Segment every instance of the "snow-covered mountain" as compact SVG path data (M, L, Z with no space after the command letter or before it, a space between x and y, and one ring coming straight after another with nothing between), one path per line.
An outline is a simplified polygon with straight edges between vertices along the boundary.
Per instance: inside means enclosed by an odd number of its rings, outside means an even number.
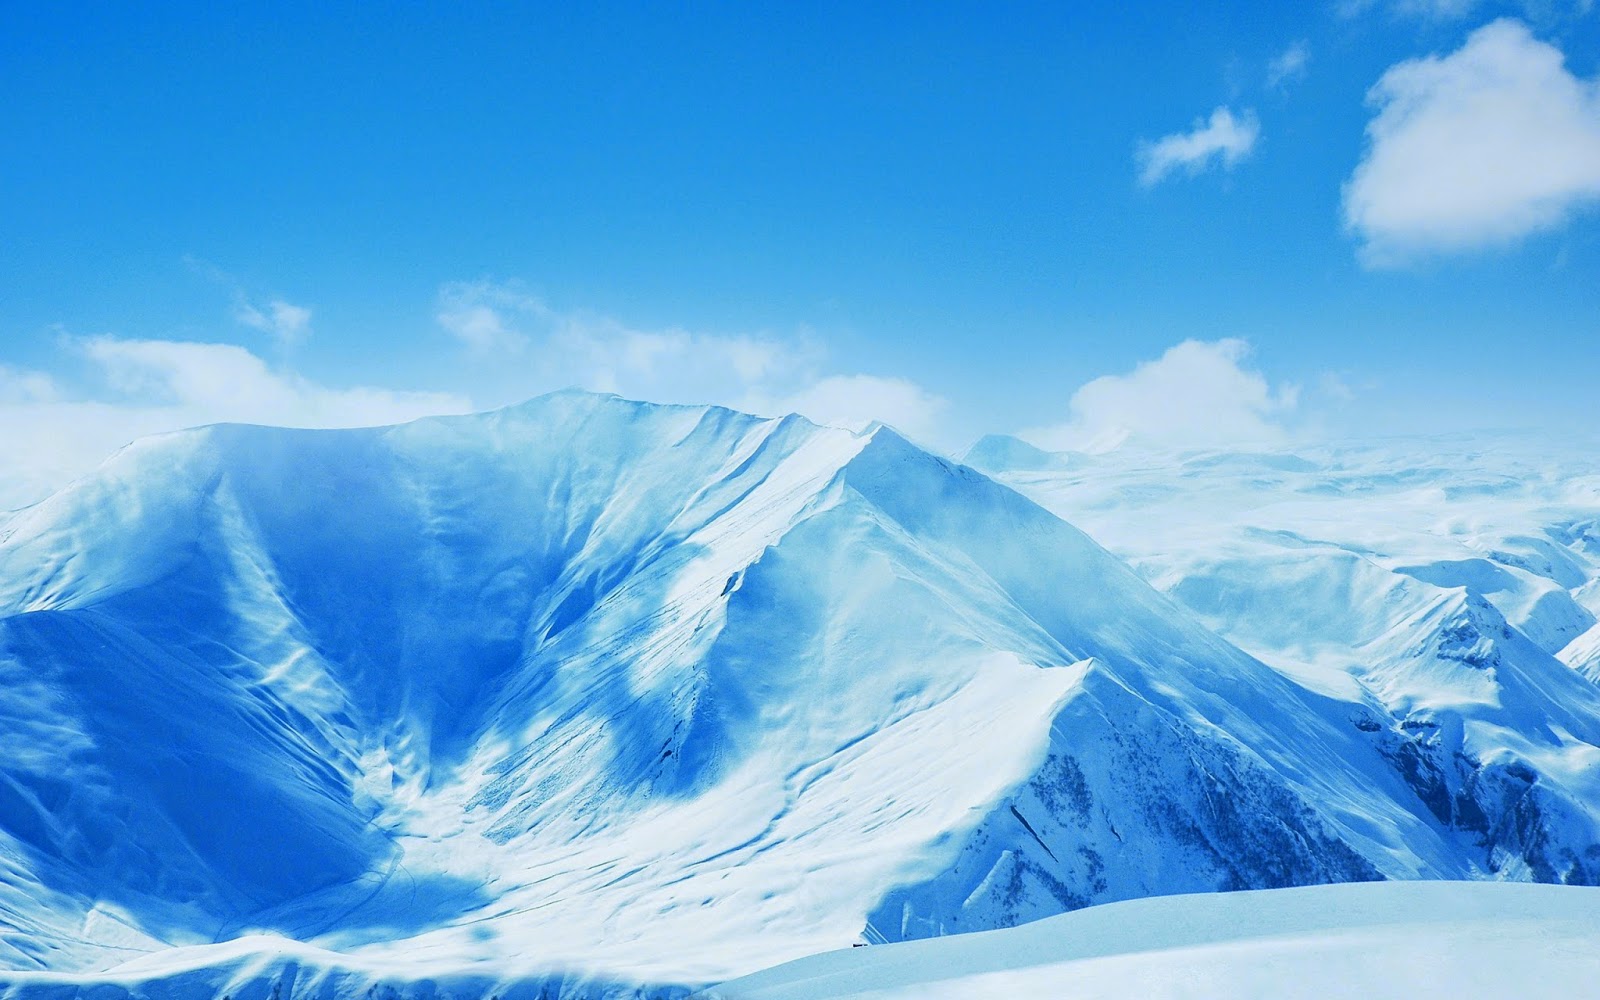
M0 967L0 996L44 995L64 983L157 983L202 994L348 995L382 983L500 996L616 990L671 995L833 947L1002 927L1100 902L1171 893L1399 878L1600 879L1600 690L1485 598L1415 580L1324 615L1395 624L1363 670L1268 665L1218 635L1253 619L1247 599L1227 621L1176 585L1167 597L1069 523L975 471L925 453L885 428L861 434L701 407L665 407L564 392L490 414L347 432L219 426L140 441L50 500L0 519ZM1263 629L1321 606L1295 589Z
M1515 437L1477 435L1310 448L1295 453L1121 452L1097 457L1092 470L994 462L995 449L969 457L992 475L1083 527L1221 634L1304 686L1370 709L1363 722L1435 815L1477 850L1473 863L1499 877L1592 883L1600 873L1600 852L1593 847L1596 739L1592 693L1600 668L1600 464L1594 449Z

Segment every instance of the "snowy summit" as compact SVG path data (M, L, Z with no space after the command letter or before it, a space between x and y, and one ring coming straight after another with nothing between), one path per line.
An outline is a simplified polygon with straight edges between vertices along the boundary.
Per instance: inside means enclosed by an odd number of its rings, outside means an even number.
M0 704L10 741L0 765L0 905L16 928L0 940L5 996L23 1000L74 982L225 992L276 981L298 996L343 996L378 983L452 982L459 991L683 994L816 952L1007 927L1095 904L1157 895L1395 879L1600 881L1600 688L1528 641L1493 606L1464 593L1412 614L1406 640L1375 648L1371 675L1338 694L1243 651L1066 522L975 470L926 453L883 427L860 434L708 407L659 406L570 391L500 411L368 430L302 431L223 425L142 440L54 497L0 521ZM1460 703L1396 697L1422 683L1462 691Z

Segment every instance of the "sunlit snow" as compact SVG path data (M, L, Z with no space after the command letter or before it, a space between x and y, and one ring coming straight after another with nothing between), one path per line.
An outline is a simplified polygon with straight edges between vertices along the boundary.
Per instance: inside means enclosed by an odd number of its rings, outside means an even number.
M1329 458L1223 456L1209 464L1095 469L999 443L990 455L1043 468L978 470L928 454L882 427L860 434L704 407L665 407L564 392L494 413L367 430L299 431L224 425L139 441L52 499L0 518L0 968L0 995L22 998L95 983L201 996L355 996L382 985L422 995L679 995L819 951L1006 927L1097 904L1157 895L1386 879L1600 880L1600 689L1587 674L1596 608L1593 479L1552 479L1545 507L1518 500L1494 527L1432 533L1452 516L1449 474L1388 470L1379 485L1345 484ZM1240 505L1289 475L1311 485L1286 520L1268 502ZM1339 504L1370 492L1392 516L1350 519ZM1089 527L1142 575L1011 485Z

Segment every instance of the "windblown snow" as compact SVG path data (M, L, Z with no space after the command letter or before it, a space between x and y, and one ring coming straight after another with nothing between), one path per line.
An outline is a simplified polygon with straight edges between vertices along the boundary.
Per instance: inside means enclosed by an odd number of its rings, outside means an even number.
M92 985L164 995L355 996L383 986L424 996L677 995L815 952L1014 925L1098 903L1164 894L1388 879L1600 880L1600 693L1593 676L1595 536L1577 520L1461 567L1408 570L1353 552L1274 570L1152 575L1159 590L1064 520L972 469L929 455L882 427L862 434L702 407L665 407L563 392L493 413L348 432L218 426L140 441L49 501L0 518L0 961L0 996L22 999ZM1076 471L1071 458L1046 461L1023 488L1060 510Z

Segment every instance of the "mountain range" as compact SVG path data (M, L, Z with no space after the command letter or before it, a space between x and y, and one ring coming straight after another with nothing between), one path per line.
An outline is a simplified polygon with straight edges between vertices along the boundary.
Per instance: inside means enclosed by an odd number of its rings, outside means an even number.
M84 985L209 996L353 996L379 988L416 996L680 995L816 952L1003 928L1099 904L1164 895L1399 879L1600 882L1600 505L1593 480L1566 469L1530 501L1515 474L1485 485L1452 471L1285 455L1194 455L1139 465L989 442L961 463L927 452L884 426L860 433L706 407L660 406L570 391L490 413L361 430L313 431L222 425L141 440L46 501L0 518L0 968L0 996L21 1000ZM1512 510L1503 527L1450 521L1467 510ZM1287 494L1296 501L1284 517L1238 500Z

